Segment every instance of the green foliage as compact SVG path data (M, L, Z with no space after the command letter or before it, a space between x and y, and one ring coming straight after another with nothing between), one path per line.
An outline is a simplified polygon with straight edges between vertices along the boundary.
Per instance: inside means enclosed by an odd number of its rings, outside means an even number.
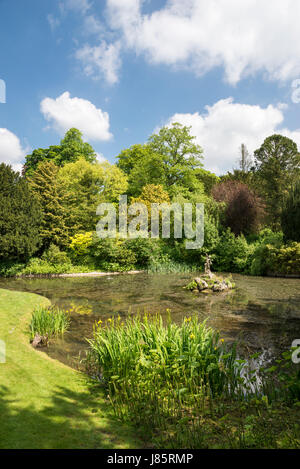
M266 139L260 148L255 151L256 169L256 174L260 184L261 193L265 197L270 218L275 226L279 224L284 201L293 184L299 176L300 170L300 155L298 151L297 144L290 139L281 135L272 135Z
M250 260L255 248L254 245L249 245L246 239L243 235L236 237L229 229L223 233L215 250L214 255L214 262L213 267L218 271L242 273L248 273L250 268Z
M103 184L104 171L101 165L97 163L92 164L82 158L75 162L67 164L59 170L57 177L59 184L63 187L65 194L62 202L65 211L68 215L66 222L70 236L82 231L91 231L95 228L97 221L96 209L101 200L100 190Z
M70 268L70 261L65 264L53 264L44 259L38 258L31 258L29 262L22 270L23 271L18 272L18 275L44 275L68 273Z
M193 280L187 284L184 288L187 290L192 291L198 290L198 286L196 281L194 280Z
M72 252L75 257L79 257L83 255L87 255L89 253L89 249L92 243L93 232L87 232L85 233L81 233L77 234L73 237L71 237L70 241L70 246L69 246Z
M69 260L65 263L60 263L56 264L50 263L47 260L39 258L31 258L28 264L24 266L16 272L16 276L23 275L55 275L64 274L81 273L90 272L91 268L87 265L79 265L73 266Z
M222 180L217 176L213 173L209 171L202 168L198 168L196 169L195 170L195 174L197 178L204 186L204 188L206 195L211 195L212 188L218 183Z
M65 194L63 186L58 177L58 172L59 168L52 162L45 161L39 164L35 172L29 179L29 183L30 187L37 198L42 209L43 217L40 233L43 248L47 249L51 243L61 247L66 246L68 238L66 223L66 219L67 215L63 205Z
M95 229L98 219L96 212L98 205L102 202L116 202L120 194L126 193L127 185L127 177L121 170L114 165L107 163L91 163L82 158L75 162L67 164L59 170L58 177L58 181L64 189L65 193L63 203L65 210L68 214L66 221L69 234L74 236L76 233L81 232L91 231Z
M278 248L282 246L283 242L283 233L280 231L273 232L270 228L264 228L264 229L260 231L258 238L258 243L261 244L265 244L263 245L269 244Z
M61 251L57 245L51 244L48 249L44 252L41 258L41 259L46 261L48 263L54 265L64 265L71 264L71 262L66 253Z
M133 422L136 426L148 429L148 438L160 436L171 431L172 436L168 440L173 440L174 448L188 443L190 448L199 443L197 436L200 429L197 418L198 414L205 415L205 408L207 403L222 396L227 398L238 394L241 383L240 371L243 365L237 362L235 348L227 349L217 333L196 318L186 318L180 325L170 321L164 324L161 316L144 316L143 320L139 317L127 317L123 325L121 318L110 318L102 328L101 322L95 326L93 339L89 340L90 352L88 359L89 367L101 374L116 414L119 418ZM190 436L179 443L183 431ZM173 421L176 422L176 429L171 429Z
M187 318L179 325L169 320L166 326L161 316L149 316L145 315L143 320L139 317L127 317L123 326L120 319L112 318L108 320L106 326L96 325L93 338L89 342L93 356L104 378L114 394L114 390L123 391L131 393L129 384L134 382L142 387L151 385L152 389L158 392L163 389L166 393L169 385L175 393L184 387L188 393L198 387L198 391L215 395L233 393L238 384L235 371L235 351L234 347L227 355L226 349L220 340L219 334L199 321L197 317ZM233 388L229 390L229 382Z
M93 238L91 248L91 256L95 263L95 265L98 269L106 271L125 271L134 270L136 262L136 257L134 252L128 248L125 241L120 239L100 239L95 235Z
M285 241L295 241L300 242L300 180L298 180L296 184L292 188L287 197L284 203L283 208L281 215L281 224L284 235Z
M24 172L28 175L32 175L41 162L51 161L58 166L63 166L67 163L74 162L83 157L87 161L92 163L96 161L96 154L92 147L88 143L84 143L82 139L82 134L79 130L72 128L66 133L65 137L61 140L60 145L52 146L46 149L37 149L32 152L32 154L26 156L26 159L24 167Z
M33 311L29 328L30 328L30 337L32 341L37 334L43 336L47 336L49 340L52 336L56 336L60 334L64 334L68 329L70 324L70 320L69 315L66 311L51 307L49 308L40 306Z
M0 261L14 260L25 261L36 252L41 242L39 234L40 226L42 219L42 214L37 199L31 191L26 180L17 173L13 171L11 167L2 163L0 166Z
M136 260L136 265L142 268L148 267L154 259L156 259L160 256L162 248L160 240L153 240L146 238L137 238L135 239L128 239L126 242L126 248L133 252L135 256Z
M5 260L0 262L0 277L13 277L19 275L23 270L25 266L25 264L10 260Z
M175 122L171 127L164 127L156 134L151 135L146 145L135 145L126 150L123 150L118 157L119 160L118 165L129 177L129 194L137 197L141 192L143 187L148 184L161 185L168 191L171 196L181 193L186 193L198 191L204 192L204 185L195 174L195 169L201 167L202 149L192 141L196 138L190 135L190 127L183 126Z
M127 193L128 183L128 179L125 173L119 168L115 165L112 165L107 162L101 164L104 171L102 188L101 191L101 197L102 201L114 202L118 202L119 196L123 194Z

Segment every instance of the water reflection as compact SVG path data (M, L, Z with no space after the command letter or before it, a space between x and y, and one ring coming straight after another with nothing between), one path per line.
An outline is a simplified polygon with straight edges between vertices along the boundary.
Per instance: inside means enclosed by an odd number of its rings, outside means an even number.
M208 318L208 324L221 331L223 337L230 341L238 339L243 350L250 353L258 349L264 349L275 355L285 348L290 346L293 340L300 337L300 279L261 278L232 275L238 289L228 294L194 294L182 288L191 280L192 274L157 274L153 275L140 274L93 278L88 277L43 279L1 279L0 287L5 288L38 293L47 297L55 304L68 310L72 310L72 319L71 330L62 340L58 340L49 348L48 353L62 361L70 364L73 357L86 348L85 336L90 338L94 322L100 319L104 320L114 314L124 316L138 312L159 313L164 314L167 308L171 310L174 321L179 322L184 316L197 314L201 320Z

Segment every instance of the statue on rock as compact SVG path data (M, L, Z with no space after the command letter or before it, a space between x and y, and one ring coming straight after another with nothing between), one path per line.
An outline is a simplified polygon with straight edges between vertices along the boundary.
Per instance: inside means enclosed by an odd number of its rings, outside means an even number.
M205 275L209 277L209 278L213 278L213 275L211 271L212 260L210 256L207 254L206 253L205 270Z

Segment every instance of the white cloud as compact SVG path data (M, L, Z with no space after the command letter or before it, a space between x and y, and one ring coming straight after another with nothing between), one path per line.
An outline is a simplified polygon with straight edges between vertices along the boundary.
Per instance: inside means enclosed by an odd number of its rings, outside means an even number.
M118 73L121 66L120 51L120 44L119 42L108 44L103 40L98 46L93 46L87 45L76 51L76 58L82 62L84 72L87 76L91 76L96 79L103 77L110 84L115 84L118 80Z
M261 71L267 79L286 80L300 76L300 30L299 26L300 8L300 0L262 0L169 0L164 7L147 15L142 13L142 0L107 0L108 20L111 28L120 33L123 47L133 50L138 54L143 54L149 62L192 69L198 76L215 67L223 66L228 83L235 84L244 77Z
M190 114L175 114L168 120L167 125L173 122L178 122L184 125L192 126L191 134L196 137L196 142L204 149L204 167L218 174L223 173L237 166L237 161L239 157L239 149L242 143L246 144L248 149L251 154L262 144L265 138L275 133L279 133L292 139L297 143L300 149L300 130L292 131L282 127L284 116L282 110L271 105L265 108L255 105L250 105L235 103L232 98L228 98L219 101L213 105L205 107L206 113L202 114L198 113Z
M12 165L13 169L17 171L21 170L23 161L28 150L28 149L22 147L21 143L18 137L12 132L5 128L0 128L0 163L4 163Z
M81 12L84 14L91 8L91 5L88 0L62 0L59 5L62 11L67 10L72 10L76 11Z
M103 24L96 18L92 15L88 15L84 18L84 22L83 29L86 34L103 34L105 29Z
M99 163L103 163L108 161L104 156L102 153L96 153L96 157Z
M48 14L47 16L47 20L49 24L52 31L54 31L60 24L60 19L55 17L53 14Z
M63 134L72 127L78 128L88 140L101 141L106 141L111 139L112 135L109 130L109 114L99 109L89 101L77 97L71 98L69 92L65 92L60 96L55 99L47 97L41 102L40 109L45 118L58 133Z

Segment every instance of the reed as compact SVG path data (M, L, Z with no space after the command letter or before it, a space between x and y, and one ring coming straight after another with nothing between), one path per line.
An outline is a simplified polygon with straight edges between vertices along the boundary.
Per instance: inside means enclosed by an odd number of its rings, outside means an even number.
M43 307L39 307L34 310L32 314L31 321L29 327L30 331L30 335L31 341L38 334L42 336L46 336L49 338L60 334L64 334L68 329L70 324L70 319L69 315L66 311L51 307L49 308Z
M228 348L219 334L196 317L186 317L180 325L172 322L170 317L165 323L161 315L145 316L128 317L124 323L120 317L112 317L104 324L100 322L95 325L93 338L88 341L90 346L88 360L89 366L107 386L110 400L117 416L124 420L131 421L140 427L151 429L151 433L168 434L171 424L177 427L175 444L184 445L185 440L196 447L199 443L201 422L201 416L214 400L221 398L230 399L243 399L245 383L241 371L245 363L237 359L235 345Z

